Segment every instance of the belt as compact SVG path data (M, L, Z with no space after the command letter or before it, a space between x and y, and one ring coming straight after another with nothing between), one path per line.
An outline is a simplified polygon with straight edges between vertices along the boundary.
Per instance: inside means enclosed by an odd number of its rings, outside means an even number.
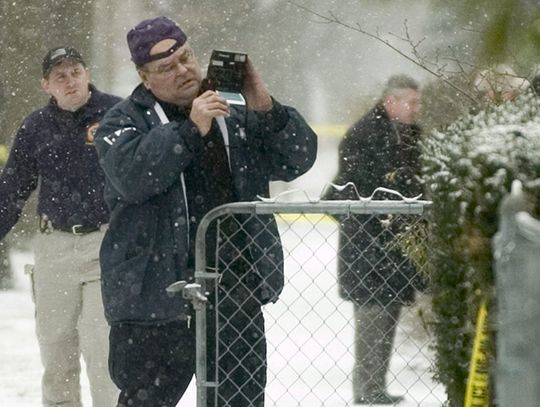
M83 235L98 231L99 231L102 225L101 224L93 225L84 225L80 224L72 225L56 225L47 219L46 214L41 216L39 222L39 231L42 233L50 233L55 230L73 234L74 235Z
M99 231L102 225L89 226L81 225L75 225L71 226L65 225L66 226L58 225L51 225L50 222L42 221L39 229L41 233L50 233L55 230L73 234L78 236L83 235L94 232Z
M92 226L79 225L67 226L59 226L55 225L52 230L56 230L64 232L71 233L75 235L84 235L90 233L95 232L100 230L100 225Z

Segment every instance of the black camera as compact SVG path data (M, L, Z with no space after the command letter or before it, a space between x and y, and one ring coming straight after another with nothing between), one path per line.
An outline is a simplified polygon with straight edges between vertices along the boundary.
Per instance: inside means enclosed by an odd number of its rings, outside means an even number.
M208 88L216 91L222 96L231 104L245 105L245 100L241 94L245 75L245 66L247 59L247 54L238 52L218 50L213 50L208 67L206 82Z

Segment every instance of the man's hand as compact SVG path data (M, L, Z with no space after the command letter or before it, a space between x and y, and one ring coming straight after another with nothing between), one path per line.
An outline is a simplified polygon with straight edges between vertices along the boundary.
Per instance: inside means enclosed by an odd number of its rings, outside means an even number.
M259 111L263 112L268 111L272 108L273 103L269 92L261 77L248 57L246 62L245 71L246 76L245 76L243 92L246 99L248 108L254 111Z
M190 117L197 127L202 135L205 136L210 130L213 118L223 116L228 117L230 113L229 107L226 100L213 91L207 91L193 100Z

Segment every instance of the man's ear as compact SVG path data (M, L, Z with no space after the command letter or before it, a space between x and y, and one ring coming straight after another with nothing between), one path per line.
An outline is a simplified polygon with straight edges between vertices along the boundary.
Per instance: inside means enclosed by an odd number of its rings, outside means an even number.
M388 105L389 107L391 104L390 95L385 96L382 100L382 103L385 108L388 109Z
M145 88L150 89L149 83L148 80L148 73L145 71L141 69L137 69L137 71Z
M43 78L42 78L40 82L42 90L48 94L50 94L49 89L49 81L47 79Z

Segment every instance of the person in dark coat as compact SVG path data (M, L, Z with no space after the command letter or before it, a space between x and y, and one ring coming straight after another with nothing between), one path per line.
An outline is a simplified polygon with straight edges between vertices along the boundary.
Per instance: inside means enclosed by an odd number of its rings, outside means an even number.
M386 375L392 350L393 340L402 305L410 303L414 300L416 272L412 265L397 248L391 249L390 245L401 226L390 216L354 215L340 219L338 259L338 279L340 295L354 304L355 328L355 363L353 373L353 393L355 403L383 404L399 402L403 397L388 394L386 388ZM352 181L361 197L370 197L377 187L384 187L395 190L408 198L423 193L419 180L420 167L417 143L421 129L414 123L420 107L419 84L405 74L390 77L379 103L348 130L339 147L339 168L333 184L344 185ZM340 192L335 189L329 189L326 199L360 199L353 187L348 187ZM400 199L391 194L380 193L374 199Z
M256 200L258 196L268 196L269 180L292 180L306 172L315 162L317 143L316 136L296 110L282 105L272 98L250 60L247 61L243 91L247 106L230 106L217 92L201 90L202 76L200 66L184 32L176 23L164 16L139 22L127 35L128 46L142 82L131 95L108 113L97 133L96 143L106 177L106 200L112 211L110 225L101 250L105 313L111 327L110 344L110 370L112 378L121 390L119 406L176 406L193 376L195 364L195 347L191 304L180 295L172 296L165 291L169 285L180 280L193 281L195 233L203 216L214 207L231 202ZM272 216L262 216L244 224L242 231L234 230L236 246L245 242L248 254L223 272L219 285L229 300L220 305L221 315L226 314L227 326L221 327L220 338L232 346L220 353L218 397L219 406L263 406L266 381L266 346L261 305L277 301L283 286L283 254L276 224ZM219 252L220 264L233 254L221 248ZM213 339L209 338L211 352Z
M25 203L33 191L39 190L37 211L40 218L39 231L34 238L33 244L35 264L30 275L35 308L36 330L43 370L41 390L43 406L82 406L80 388L81 354L84 358L94 407L111 407L117 402L118 392L108 373L108 340L109 328L104 316L98 258L100 245L109 219L109 213L103 195L105 181L103 172L99 164L94 141L94 132L107 110L120 101L118 97L101 92L90 83L90 74L81 55L74 47L61 47L51 48L42 61L42 88L50 97L47 105L29 114L18 130L6 164L0 175L0 242L19 220Z

